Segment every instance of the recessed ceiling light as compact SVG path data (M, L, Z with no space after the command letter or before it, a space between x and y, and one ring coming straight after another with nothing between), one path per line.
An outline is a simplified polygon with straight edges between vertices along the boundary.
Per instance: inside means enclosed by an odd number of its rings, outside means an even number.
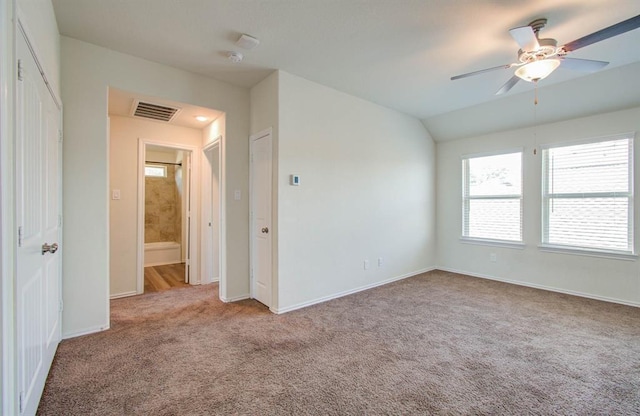
M195 117L197 121L203 122L208 120L208 117L200 115Z

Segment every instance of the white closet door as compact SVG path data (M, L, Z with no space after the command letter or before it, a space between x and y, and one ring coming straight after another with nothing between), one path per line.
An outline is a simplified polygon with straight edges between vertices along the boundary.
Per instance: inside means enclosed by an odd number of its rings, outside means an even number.
M19 33L17 53L19 68L18 72L16 113L17 121L16 156L16 220L18 227L16 285L16 314L19 408L21 416L35 414L52 360L61 337L61 219L60 112L48 89L23 36Z

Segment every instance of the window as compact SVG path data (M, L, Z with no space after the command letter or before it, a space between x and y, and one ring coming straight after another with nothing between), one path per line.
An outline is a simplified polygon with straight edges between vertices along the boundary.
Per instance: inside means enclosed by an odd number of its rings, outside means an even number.
M632 254L634 249L632 226L633 211L633 136L625 135L577 144L543 148L543 203L542 210L543 220L542 240L543 246L557 246L585 250L592 250Z
M167 177L167 170L166 166L156 165L145 165L145 176L148 177Z
M522 242L522 151L486 156L471 156L463 157L463 228L462 235L463 239L470 239L493 240L518 243Z

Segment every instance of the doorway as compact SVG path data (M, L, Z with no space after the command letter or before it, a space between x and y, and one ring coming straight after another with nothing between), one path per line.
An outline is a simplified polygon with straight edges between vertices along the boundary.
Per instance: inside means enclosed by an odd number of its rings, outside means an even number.
M168 147L146 144L145 148L144 185L144 292L151 292L186 286L190 279L188 262L190 249L189 244L189 195L191 191L190 182L190 153L182 150Z
M192 175L194 162L197 163L196 149L185 145L162 143L144 139L139 139L138 187L138 269L136 282L137 294L145 293L145 286L159 290L183 286L175 275L181 273L179 267L159 267L177 264L184 268L184 284L201 284L197 269L197 237L198 233L197 224L196 192L192 192L197 178Z
M180 243L176 244L159 244L158 251L178 257L177 261L184 261L188 274L188 283L195 285L209 282L207 277L202 273L204 260L208 253L202 246L209 227L202 213L204 182L208 179L202 170L208 163L203 153L203 143L210 143L216 140L219 144L219 161L221 176L219 182L220 192L224 193L224 154L225 114L219 111L109 87L108 94L109 138L109 171L110 203L109 208L110 298L114 299L144 293L145 226L144 170L146 162L158 162L160 171L174 167L182 171L182 180L189 185L189 197L183 202L184 210L181 214L182 223L182 237L163 238L156 243ZM220 204L220 218L218 224L221 234L219 252L220 271L218 278L222 287L225 281L224 212L224 199ZM151 106L176 110L168 121L154 119L155 113L141 115L142 103L146 109ZM149 157L147 150L155 148L167 152L175 152L168 160ZM182 152L182 160L175 155ZM182 166L164 163L182 163Z

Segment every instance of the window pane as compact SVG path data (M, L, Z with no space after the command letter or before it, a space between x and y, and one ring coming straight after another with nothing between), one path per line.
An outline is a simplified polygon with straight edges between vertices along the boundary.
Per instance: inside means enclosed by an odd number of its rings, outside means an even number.
M166 167L162 166L152 166L149 165L145 166L145 176L156 177L166 177Z
M493 200L489 199L473 200L469 200L469 208L466 220L468 227L467 237L493 239L501 240L518 241L522 241L521 214L521 203L520 199L499 199Z
M590 248L630 251L628 236L629 225L628 198L570 198L566 199L554 198L548 201L549 228L548 226L548 243Z
M628 253L634 251L633 234L629 218L633 210L633 191L630 180L633 162L632 155L632 138L619 137L592 143L551 148L544 151L544 180L543 243L572 246L577 248L622 251Z
M515 153L473 158L468 159L469 185L469 196L480 196L519 195L521 192L521 186L522 182L521 177L521 152Z
M522 221L521 206L522 184L522 152L485 156L471 157L463 160L464 183L463 192L463 236L472 238L513 241L518 242L522 241Z
M564 193L625 192L629 192L629 139L616 140L548 149L548 163L551 174L548 181L548 192L557 194Z

